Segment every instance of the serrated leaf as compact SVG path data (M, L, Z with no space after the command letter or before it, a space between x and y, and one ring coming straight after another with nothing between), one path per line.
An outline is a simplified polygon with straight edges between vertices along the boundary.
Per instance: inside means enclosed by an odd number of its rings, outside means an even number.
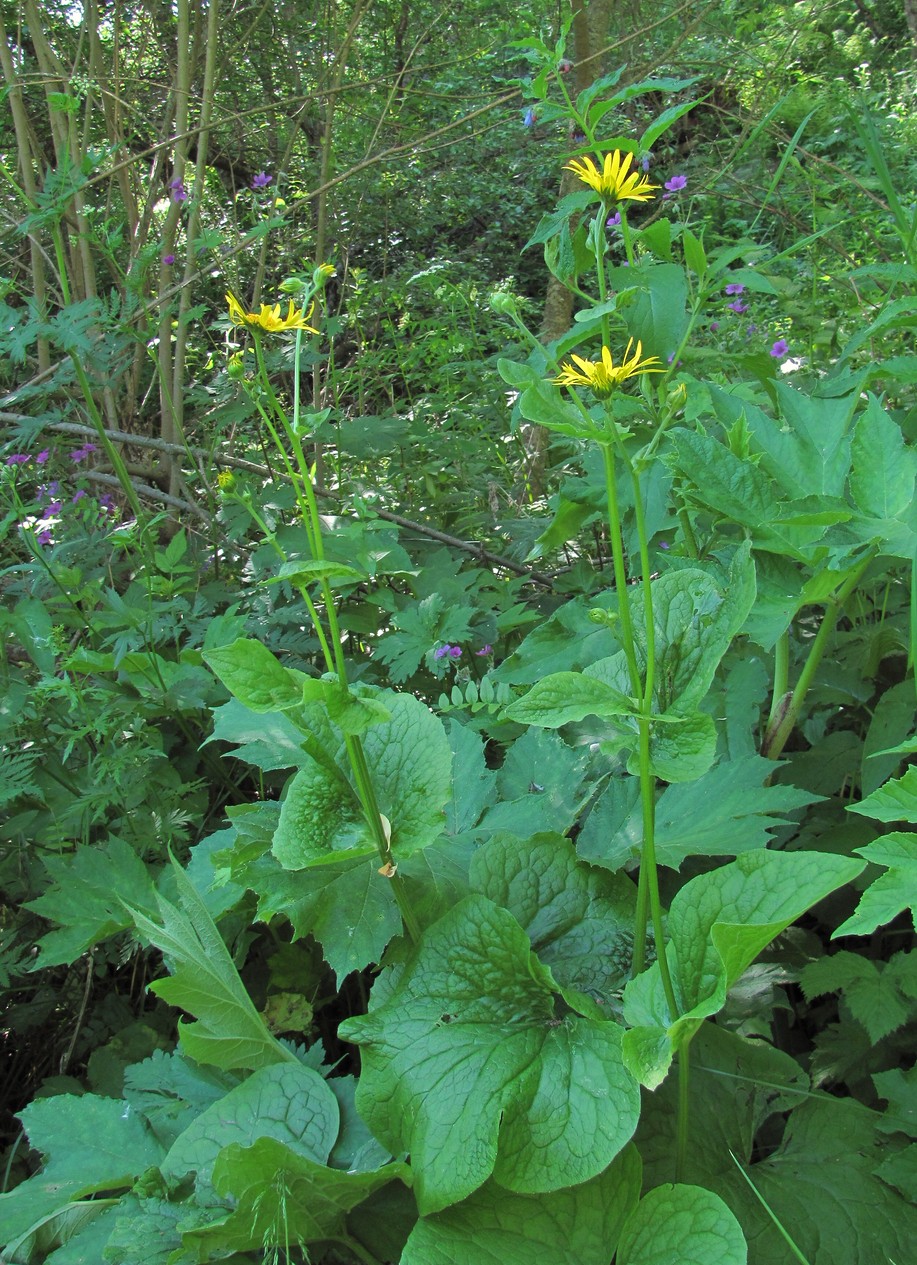
M892 519L911 507L914 499L914 486L917 475L917 455L912 448L906 446L900 428L888 415L876 398L870 394L866 410L858 418L852 444L852 469L850 475L850 492L858 508L868 516L881 519Z
M723 1265L747 1265L747 1247L741 1227L732 1212L719 1196L702 1187L683 1185L664 1185L647 1192L622 1230L616 1261L621 1265Z
M52 879L52 885L41 896L24 906L61 925L62 929L50 932L39 941L41 952L33 970L75 961L91 947L131 927L134 921L124 904L132 904L152 914L156 907L154 886L150 874L134 848L120 838L112 837L102 846L78 846L71 855L45 857L44 863Z
M303 1065L284 1064L261 1068L198 1115L176 1140L160 1165L163 1175L173 1184L192 1173L199 1191L205 1193L202 1202L213 1202L205 1196L213 1180L214 1165L224 1148L230 1145L249 1146L258 1139L269 1138L319 1164L326 1163L339 1130L340 1118L337 1100L325 1081L316 1071Z
M379 874L375 857L343 860L294 872L282 869L267 858L246 869L246 881L259 897L258 918L267 922L278 914L289 919L297 938L312 935L321 945L325 958L335 973L339 984L348 973L380 961L386 945L401 929L401 918L391 888L391 882Z
M239 638L230 646L203 651L203 657L225 686L248 709L257 713L275 712L297 707L302 703L302 681L307 679L305 674L284 667L268 648L258 641L251 639Z
M65 1095L33 1100L19 1115L33 1148L45 1157L44 1169L9 1192L0 1196L0 1243L6 1244L26 1233L33 1225L76 1199L105 1190L115 1191L129 1187L140 1173L159 1162L164 1152L141 1118L121 1101L87 1094L81 1096Z
M371 1172L344 1172L323 1166L298 1151L266 1136L247 1148L234 1142L222 1151L214 1166L213 1181L218 1194L234 1203L234 1210L215 1222L182 1233L183 1246L195 1251L198 1262L225 1257L228 1253L281 1249L344 1236L346 1213L392 1180L411 1181L407 1164L393 1163Z
M285 580L290 582L307 583L322 579L347 579L357 582L367 579L366 574L342 562L310 559L282 563L275 576L268 578L267 583L278 583Z
M528 938L509 913L480 896L468 897L424 934L406 971L380 1006L364 1018L346 1020L339 1034L360 1044L363 1070L356 1102L366 1122L393 1154L411 1151L419 1209L427 1215L469 1196L492 1174L501 1185L518 1192L548 1191L591 1179L607 1166L633 1133L639 1110L639 1097L620 1060L621 1031L616 1025L571 1014L555 1021L554 980L530 950Z
M259 714L246 707L235 698L213 710L214 730L204 743L220 741L235 745L230 754L265 771L285 769L302 765L308 758L303 749L304 735L282 712Z
M912 1010L909 997L901 992L898 981L889 964L875 962L852 952L842 951L806 965L800 976L800 982L807 999L838 991L843 993L854 1019L865 1027L872 1042L876 1043L907 1021Z
M565 1190L534 1196L513 1194L491 1180L462 1203L420 1220L411 1233L401 1258L401 1265L533 1265L606 1265L615 1250L622 1225L639 1199L641 1162L635 1149L628 1145L606 1171L590 1181Z
M903 821L917 826L917 764L908 768L903 776L889 781L858 803L849 805L848 810L885 822Z
M874 881L864 892L854 913L833 934L833 938L843 935L869 935L878 927L891 921L906 908L917 911L917 837L901 832L896 832L879 838L856 850L871 863L888 866L888 872Z
M712 766L716 753L716 730L712 717L702 711L687 714L667 713L654 722L650 738L650 769L655 776L669 783L689 782L701 777ZM640 771L639 752L632 752L627 762L628 772L636 776ZM670 717L673 723L665 723Z
M157 895L162 923L156 923L136 910L130 910L137 930L165 953L172 975L154 982L149 988L170 1003L197 1017L197 1024L179 1021L179 1032L185 1052L196 1060L225 1069L254 1069L276 1063L298 1063L295 1055L273 1038L250 998L227 949L202 900L179 865L172 863L181 909Z

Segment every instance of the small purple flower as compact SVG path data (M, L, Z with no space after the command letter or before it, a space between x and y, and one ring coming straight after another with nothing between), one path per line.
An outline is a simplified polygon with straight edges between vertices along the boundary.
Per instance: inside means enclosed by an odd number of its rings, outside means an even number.
M537 113L533 107L528 107L524 113L523 124L526 128L532 128L537 120Z
M664 188L670 193L675 193L684 189L687 184L687 177L683 175L675 175L665 183Z
M28 463L31 459L30 454L24 453L16 453L6 457L5 464L8 466L22 465Z
M709 330L712 332L716 332L720 327L718 321L712 321L709 326Z
M617 211L614 215L610 216L606 221L606 228L612 228L620 226L621 222L621 212Z
M668 541L659 541L659 547L661 550L668 551L671 547Z
M36 457L36 462L38 465L42 465L46 463L50 455L50 449L45 449L38 453Z
M162 257L162 263L167 266L174 265L176 258L174 254L168 254Z
M78 489L72 499L71 503L76 504L88 494L83 489Z
M270 184L272 180L272 176L263 171L253 177L252 182L252 189L260 189L264 188Z
M47 505L42 514L41 519L46 520L59 514L63 504L59 501L53 501Z
M474 653L479 657L483 657L492 654L492 646L488 643L483 646L483 647Z
M114 500L111 494L105 493L98 498L99 508L107 512L114 512Z
M75 464L79 464L92 452L98 451L97 446L88 441L80 448L73 451L70 456L71 461Z
M437 647L433 652L434 659L439 660L443 659L449 652L451 648L447 645Z
M742 314L748 310L748 305L742 302L741 299L736 299L735 301L727 305L729 309L738 314Z
M778 339L773 345L770 350L770 355L775 358L780 358L784 357L789 349L787 341L783 339Z
M173 201L179 203L187 201L188 195L182 180L179 177L170 182L169 187Z
M644 174L649 172L651 161L651 156L648 152L641 160L641 167Z
M52 539L52 533L48 528L39 533L37 537L37 540L40 545L47 545L51 543Z
M457 646L449 646L448 651L449 657L453 659L457 659L461 657L462 651L460 647L456 645Z
M743 294L745 289L744 284L736 283L731 283L726 285L725 290L725 294L729 296L737 296Z

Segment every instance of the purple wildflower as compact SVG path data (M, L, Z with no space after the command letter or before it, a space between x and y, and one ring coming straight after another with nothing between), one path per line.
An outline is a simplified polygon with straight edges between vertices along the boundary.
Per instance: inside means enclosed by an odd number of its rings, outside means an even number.
M483 646L482 648L474 653L479 657L490 655L492 652L492 646L488 643Z
M458 645L448 647L448 654L450 658L455 659L461 658L462 650Z
M641 160L641 166L643 173L648 173L650 168L651 160L651 156L648 152Z
M253 177L252 182L252 189L260 189L264 188L272 182L272 176L263 171Z
M609 228L620 226L621 222L621 212L617 211L614 215L610 216L606 221L606 227Z
M174 254L168 254L162 257L162 263L167 266L174 265L176 258Z
M88 494L83 489L78 489L72 499L71 503L76 504Z
M737 296L743 294L745 289L744 284L736 283L731 283L726 285L725 290L725 294L729 296Z
M30 454L24 453L14 453L6 458L5 463L8 466L22 465L28 463L31 459Z
M687 184L687 177L683 175L675 175L665 183L664 188L670 193L675 193L684 189Z
M712 332L716 332L719 328L719 321L712 321L709 326L709 330Z
M773 345L770 350L770 355L775 358L780 358L784 357L789 349L787 341L783 339L778 339Z
M173 201L179 203L187 201L188 195L182 180L179 177L170 182L169 187Z
M114 500L111 494L105 493L98 498L98 502L100 509L110 512L114 512Z
M36 462L38 465L42 465L46 463L50 455L50 449L45 449L38 453L36 457Z
M52 539L52 533L49 528L39 533L37 537L37 540L40 545L47 545L51 543Z
M436 648L433 652L434 659L439 660L443 659L449 652L451 648L448 645L444 645Z
M524 113L523 124L527 129L533 127L537 119L537 115L535 109L532 107L528 107Z
M671 547L668 541L659 541L659 547L661 550L668 551Z
M70 460L75 464L79 464L92 452L98 451L97 446L88 441L80 448L73 451L70 456Z
M741 299L736 299L735 301L727 305L729 309L738 314L741 314L748 310L748 305L742 302Z
M47 505L42 514L41 519L46 520L59 514L63 504L59 501L53 501Z

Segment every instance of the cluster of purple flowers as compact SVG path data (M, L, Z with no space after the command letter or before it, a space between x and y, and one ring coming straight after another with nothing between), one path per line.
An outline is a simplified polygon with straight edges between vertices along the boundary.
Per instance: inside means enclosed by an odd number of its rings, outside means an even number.
M433 649L433 659L440 660L446 658L450 658L456 660L462 656L462 650L460 646L446 643ZM477 657L484 657L492 654L492 646L488 643L483 646L478 650L474 652Z
M740 283L734 282L726 285L723 292L733 300L725 306L736 315L744 315L749 309L749 305L741 297L745 291L745 286ZM789 350L789 345L786 339L778 338L769 349L769 354L776 359L783 359ZM754 334L757 330L757 325L749 324L747 328L747 334ZM709 328L711 332L715 332L719 327L719 322L715 321L710 323Z
M52 480L45 484L40 484L34 494L34 501L41 511L37 518L33 516L24 520L24 525L34 530L37 524L41 527L36 534L36 541L42 546L52 544L54 524L63 511L64 501L59 480ZM115 512L115 501L108 492L93 500L84 489L78 488L70 499L70 504L75 506L87 498L88 515L84 515L87 522L102 521ZM36 466L44 466L51 455L50 449L44 449L33 455L26 452L12 453L3 460L7 467L23 467L34 461ZM93 452L99 451L97 446L88 441L68 455L74 465L79 465Z
M189 196L181 178L176 178L171 181L169 185L172 201L178 203L186 202Z

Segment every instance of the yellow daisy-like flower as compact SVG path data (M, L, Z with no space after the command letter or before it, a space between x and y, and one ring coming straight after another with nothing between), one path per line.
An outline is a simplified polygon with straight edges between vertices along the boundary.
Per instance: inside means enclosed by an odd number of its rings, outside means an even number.
M621 365L615 366L609 349L603 345L600 360L595 362L573 355L572 364L563 365L560 375L552 380L557 386L588 386L599 400L607 398L628 379L642 373L664 372L656 356L642 360L642 343L638 341L634 355L630 355L633 344L632 338L628 343Z
M314 308L312 303L307 313L304 308L297 309L291 300L286 316L281 316L281 304L270 305L262 304L259 312L246 312L236 298L230 293L226 297L230 319L234 324L260 328L269 333L291 330L303 330L310 333L320 332L308 324L308 320Z
M587 155L581 159L575 159L565 166L565 170L573 171L581 180L595 190L607 201L621 201L631 200L641 202L649 201L660 186L652 184L640 171L630 171L634 155L616 150L606 155L601 171L591 156Z

